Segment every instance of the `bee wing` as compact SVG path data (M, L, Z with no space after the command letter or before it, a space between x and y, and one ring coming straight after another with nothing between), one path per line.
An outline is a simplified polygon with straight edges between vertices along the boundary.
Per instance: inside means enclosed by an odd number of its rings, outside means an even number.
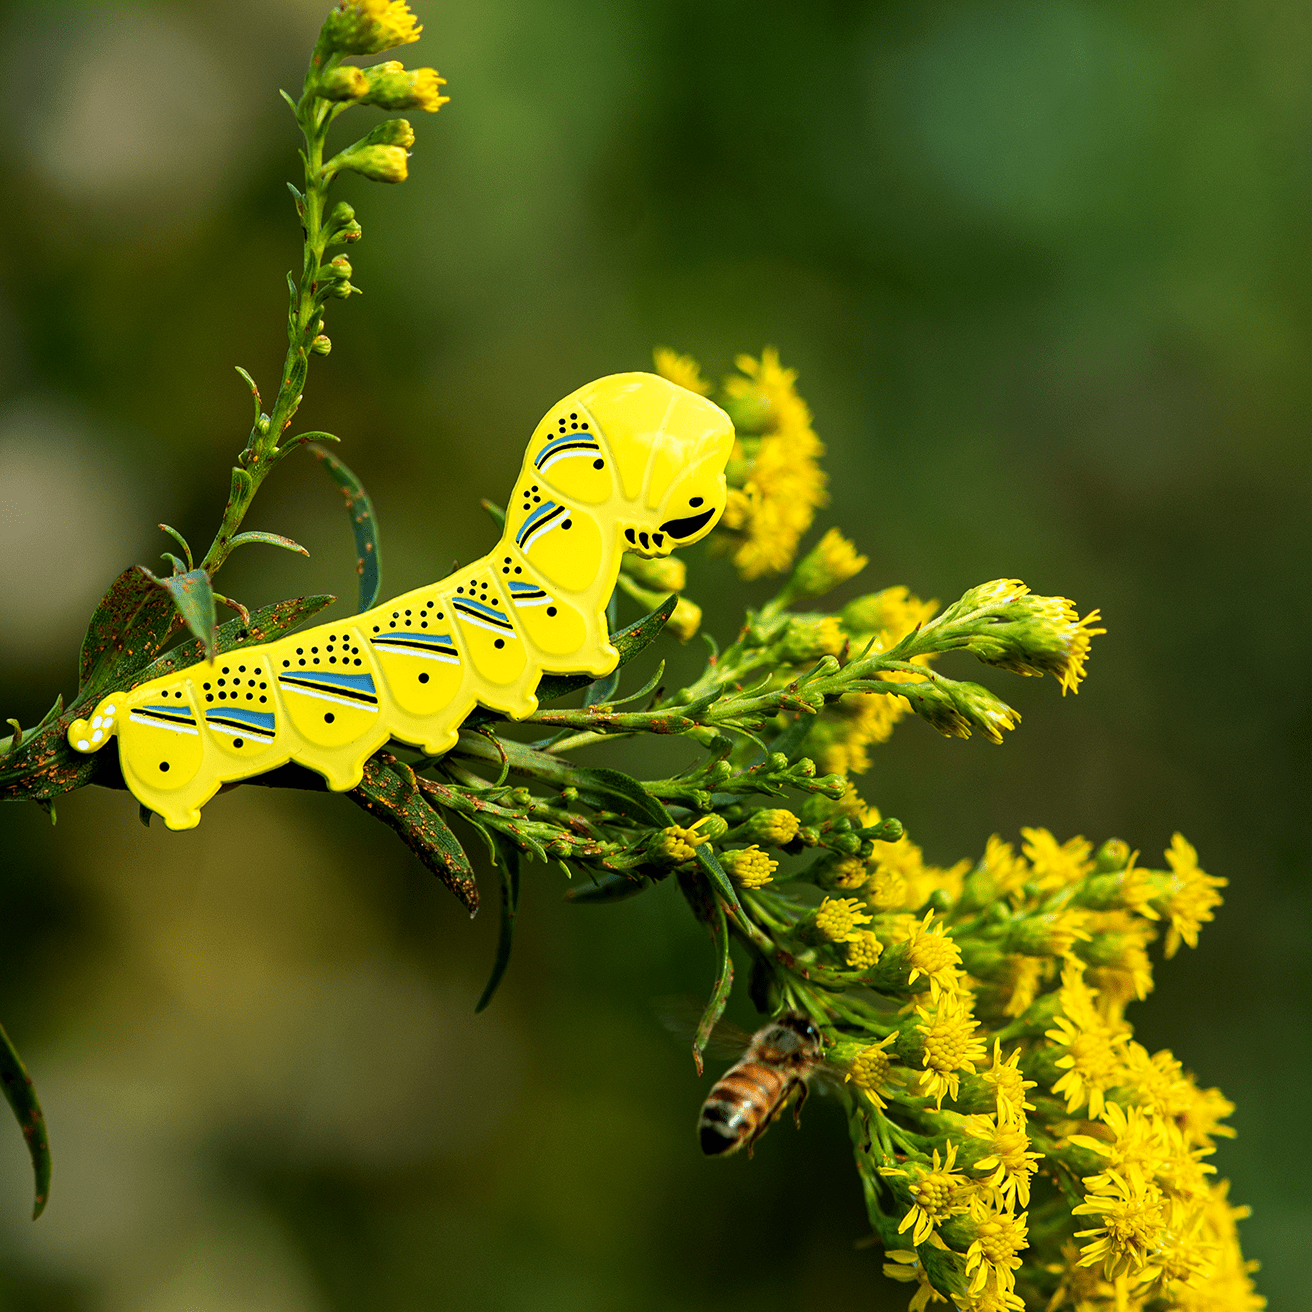
M701 1022L704 1006L689 994L654 999L654 1009L665 1029L684 1045L691 1045ZM704 1055L714 1059L734 1060L741 1056L752 1041L753 1034L730 1022L722 1020L713 1027Z

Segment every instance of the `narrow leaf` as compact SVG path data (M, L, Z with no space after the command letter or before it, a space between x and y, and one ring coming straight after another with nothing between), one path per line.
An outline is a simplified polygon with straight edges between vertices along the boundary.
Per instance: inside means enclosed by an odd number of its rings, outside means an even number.
M498 858L495 864L500 879L500 923L497 949L491 974L475 1009L475 1013L481 1012L489 1005L508 967L519 900L521 876L520 853L508 842L498 836L495 840Z
M90 700L116 683L125 684L135 672L153 659L173 626L174 609L169 598L157 587L151 574L139 566L131 566L116 578L98 604L91 618L82 644L79 668L79 701Z
M0 1025L0 1085L26 1140L33 1166L35 1183L34 1220L40 1216L48 1200L51 1175L51 1157L45 1120L34 1087L22 1061L4 1029Z
M186 569L194 569L194 562L191 549L187 541L179 531L164 523L160 523L158 527L172 537L182 548L187 562Z
M249 623L234 619L219 627L216 636L215 655L255 643L269 642L293 630L337 599L326 593L284 600L259 609L252 614ZM205 654L204 644L196 639L178 645L142 671L135 682L140 683L170 674L202 660Z
M504 509L486 498L482 498L480 504L499 529L504 529L506 514Z
M254 418L258 421L262 408L262 402L259 390L252 376L241 366L233 366L246 383L252 395L254 403ZM299 197L299 194L293 186L292 192Z
M594 877L592 882L582 883L568 890L564 896L567 901L577 904L600 904L626 900L652 886L653 880L643 876L632 876L609 873L604 873Z
M623 698L614 699L609 704L614 707L640 702L656 689L664 675L665 669L665 661L661 660L654 674L640 690Z
M733 967L730 951L730 936L723 906L716 901L710 927L716 953L716 977L711 996L697 1028L692 1045L694 1061L699 1077L703 1070L703 1055L715 1027L723 1016L733 985Z
M609 703L618 689L620 682L621 672L618 668L610 674L590 684L586 690L583 703L585 707Z
M621 654L616 669L622 668L650 645L660 634L677 604L677 597L671 596L660 606L613 635L611 641ZM552 700L587 686L594 681L587 675L548 675L543 676L536 692L540 701Z
M232 538L230 546L234 547L245 544L258 543L281 547L308 557L310 553L302 546L291 539L283 535L260 531L245 531Z
M640 822L661 828L671 825L673 820L663 803L646 789L639 781L620 771L608 768L575 766L571 772L571 782L578 787L580 797L591 806L620 813Z
M361 784L347 794L352 801L396 831L425 866L436 875L474 916L480 902L472 868L464 851L441 817L427 802L418 789L413 772L406 778L371 757L366 761Z
M731 881L722 867L709 843L695 845L694 850L697 861L721 897L740 919L745 921L746 917Z
M188 629L206 645L207 652L211 657L214 652L216 622L215 599L208 573L201 568L163 579L154 578L155 583L166 592Z
M380 545L375 514L370 498L357 477L335 455L316 443L308 443L308 449L324 467L343 494L351 521L357 553L357 571L359 578L359 611L363 612L374 605L379 594L381 583Z

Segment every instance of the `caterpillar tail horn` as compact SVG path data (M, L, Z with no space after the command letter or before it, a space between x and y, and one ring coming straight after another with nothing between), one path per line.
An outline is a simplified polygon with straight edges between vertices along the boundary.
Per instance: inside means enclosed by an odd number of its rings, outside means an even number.
M110 694L97 705L90 719L77 719L70 724L67 736L70 746L81 753L93 753L105 746L116 731L117 719L123 694Z

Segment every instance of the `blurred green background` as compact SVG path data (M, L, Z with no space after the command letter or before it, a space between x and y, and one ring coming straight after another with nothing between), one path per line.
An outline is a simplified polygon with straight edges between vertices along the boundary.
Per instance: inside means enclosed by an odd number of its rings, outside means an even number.
M332 309L333 356L314 365L300 423L336 432L380 510L387 592L436 578L492 541L478 498L503 499L529 430L553 400L597 374L647 366L654 343L694 352L713 374L769 342L795 367L829 452L835 522L871 554L864 587L901 583L942 599L999 575L1103 609L1108 628L1077 700L1044 681L987 676L1026 716L1003 749L903 724L861 786L943 865L1027 824L1129 841L1153 861L1179 827L1231 888L1198 948L1159 968L1157 992L1130 1012L1139 1032L1237 1100L1237 1138L1214 1159L1255 1213L1242 1232L1274 1310L1309 1309L1308 632L1312 94L1305 4L1199 5L1180 0L933 0L912 5L852 0L417 0L427 33L409 61L438 65L454 101L423 123L405 186L344 182L366 231L351 257L365 295ZM0 1016L30 1063L49 1116L57 1168L49 1212L30 1224L30 1176L17 1130L0 1124L0 1308L7 1312L340 1312L350 1309L901 1309L907 1295L878 1274L836 1105L813 1102L801 1134L779 1127L753 1161L703 1162L691 1129L705 1087L653 1017L652 998L708 987L710 948L669 886L613 909L563 906L561 873L530 866L514 963L491 1010L471 1015L494 949L495 911L471 923L395 838L340 798L245 788L213 803L198 831L143 830L128 796L91 789L61 801L55 830L35 807L5 807L0 864ZM300 255L285 179L298 177L294 127L274 91L298 86L324 0L84 4L43 1L4 8L4 240L0 244L0 713L30 724L74 682L77 642L98 595L121 569L167 548L157 520L208 543L250 417L238 362L272 392L283 344L284 275ZM312 560L252 547L232 560L221 587L251 605L316 590L354 598L353 552L339 497L312 462L289 461L262 494L247 525L294 535ZM767 591L695 552L690 590L722 638ZM593 759L642 770L645 756L618 745ZM676 678L701 658L663 638Z

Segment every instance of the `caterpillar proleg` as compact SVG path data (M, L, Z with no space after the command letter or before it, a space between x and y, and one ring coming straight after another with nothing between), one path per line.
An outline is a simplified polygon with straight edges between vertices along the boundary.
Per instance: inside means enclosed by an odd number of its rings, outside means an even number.
M68 742L79 752L97 752L116 736L124 778L135 797L175 830L195 827L202 807L224 783L253 777L293 760L321 774L334 791L357 786L367 757L393 737L439 755L453 746L460 725L477 703L517 719L537 710L536 688L544 672L606 676L618 664L604 615L624 550L655 558L703 538L726 506L725 468L734 442L732 422L713 402L654 375L630 372L602 378L573 392L550 410L533 433L507 509L504 532L495 550L439 582L413 590L361 614L224 655L101 699L90 718L72 722Z

